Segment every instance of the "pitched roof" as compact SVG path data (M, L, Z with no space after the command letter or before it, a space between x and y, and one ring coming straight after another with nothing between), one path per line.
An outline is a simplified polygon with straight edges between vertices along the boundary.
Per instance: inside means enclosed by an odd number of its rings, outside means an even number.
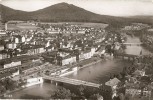
M133 73L132 74L136 75L140 75L141 76L143 72L144 71L138 70L137 70Z
M120 81L119 79L115 78L112 79L104 84L108 86L113 86L118 84Z

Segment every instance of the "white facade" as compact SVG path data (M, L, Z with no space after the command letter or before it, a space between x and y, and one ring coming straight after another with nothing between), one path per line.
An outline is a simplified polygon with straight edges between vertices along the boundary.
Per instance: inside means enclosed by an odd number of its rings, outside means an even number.
M85 31L81 30L80 29L77 33L81 34L85 34Z
M49 40L46 44L46 47L49 47L50 46L50 42Z
M4 59L2 57L2 54L0 54L0 59Z
M24 36L21 38L21 42L25 42L25 40L26 40Z
M32 55L45 52L46 51L43 47L41 48L32 49L28 50L28 55Z
M79 55L80 60L88 59L92 57L94 53L90 51L90 52L83 53Z
M7 48L11 49L15 49L17 45L16 43L10 43L6 45L7 47Z
M72 63L76 62L76 57L74 55L73 57L67 58L62 60L62 65L72 64Z
M126 89L126 94L131 94L133 96L140 95L141 94L141 90L139 89ZM144 96L151 96L151 91L144 90L143 93Z
M15 38L15 43L19 43L19 39L17 38Z
M32 86L38 84L43 83L43 78L41 77L37 77L39 78L33 78L27 79L27 83L26 87Z
M6 64L4 65L4 69L7 68L8 68L21 65L21 61L17 61L19 62L12 62L8 64Z
M93 56L95 54L96 50L95 48L91 48L91 56Z
M46 51L44 50L46 49L42 48L37 49L40 50L37 52L42 53Z
M12 77L19 75L19 69L17 72L13 73Z
M0 35L6 35L6 31L0 30Z

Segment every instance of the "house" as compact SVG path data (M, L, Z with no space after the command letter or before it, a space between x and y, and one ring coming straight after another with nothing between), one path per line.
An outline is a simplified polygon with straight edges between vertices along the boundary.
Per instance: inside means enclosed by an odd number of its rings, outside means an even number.
M45 48L47 52L48 50L49 52L54 50L54 46L50 46L52 45L49 46Z
M137 83L139 81L135 78L137 77L133 77L129 75L127 75L126 78L127 78L126 82L131 83Z
M82 52L81 53L79 56L79 60L82 60L91 58L93 55L92 56L93 52L92 54L91 50L87 50Z
M139 70L137 69L133 74L132 72L133 75L138 76L145 76L145 70Z
M126 88L125 94L128 95L126 94L130 94L133 98L137 96L140 96L141 94L141 89L140 88L130 87L131 88ZM145 88L142 92L142 96L147 97L151 97L151 90L149 88Z
M49 63L54 63L54 65L57 61L57 52L59 51L57 51L53 50L55 51L50 51L42 53L42 57L46 60L45 61L51 62Z
M147 76L141 76L136 82L126 81L125 85L126 87L126 92L125 90L126 95L131 95L132 99L133 99L138 96L140 97L140 95L144 97L148 97L148 99L144 99L147 100L149 100L150 95L151 97L151 88L152 90L151 85L147 85L148 82L149 83L151 83L151 81L149 77ZM146 84L144 85L140 84L142 83L146 83ZM143 87L143 88L140 87L144 86Z
M82 30L78 30L77 33L80 34L85 34L86 31Z
M16 56L28 55L28 54L27 50L17 50L16 52Z
M0 59L3 59L10 58L10 56L6 50L2 50L1 52L0 50Z
M115 78L111 79L107 82L104 84L111 87L113 92L112 97L112 98L116 96L117 96L117 91L116 91L118 83L122 81L118 80L120 79Z
M44 47L40 45L31 45L29 49L28 47L27 49L28 54L27 52L28 55L33 55L45 52L46 51Z
M21 65L21 61L14 61L16 62L12 62L6 63L4 65L4 69L7 68L13 67Z
M10 42L6 44L6 48L10 49L14 49L17 48L17 44L15 43Z
M105 52L105 46L103 46L99 47L96 51L96 54L100 55L100 56L104 54Z
M69 56L63 57L62 61L62 65L72 64L72 63L76 62L76 56L74 55L67 55Z
M6 36L7 35L6 31L2 30L0 30L0 36Z
M0 51L3 50L4 50L4 45L0 45Z
M107 83L106 81L105 85L110 86L113 88L115 88L119 82L122 82L117 78L112 78L114 79L110 79Z

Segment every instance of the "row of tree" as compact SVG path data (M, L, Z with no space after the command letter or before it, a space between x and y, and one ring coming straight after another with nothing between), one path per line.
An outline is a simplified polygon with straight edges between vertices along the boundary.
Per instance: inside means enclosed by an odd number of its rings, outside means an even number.
M111 100L112 93L111 88L106 86L102 86L98 88L89 87L82 85L78 86L77 87L76 85L75 90L71 88L70 90L65 88L60 88L54 92L51 96L51 99L73 99L77 100L84 99L97 100L101 99L100 100L104 99L105 100Z
M2 94L6 92L7 91L11 91L24 85L26 83L24 81L20 79L19 81L15 81L10 78L6 78L2 80L0 80L0 94Z

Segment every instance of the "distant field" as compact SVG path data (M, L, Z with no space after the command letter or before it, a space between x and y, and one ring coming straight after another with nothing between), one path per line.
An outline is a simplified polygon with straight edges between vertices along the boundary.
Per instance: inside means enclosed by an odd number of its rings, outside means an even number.
M106 28L108 26L108 24L104 24L104 23L83 23L83 22L58 22L58 23L46 23L46 24L55 24L55 25L62 25L62 24L69 23L69 24L74 24L74 25L76 24L76 25L82 26L82 27ZM45 24L45 23L44 24Z
M90 27L99 28L105 28L109 25L108 24L100 23L79 23L81 27L82 26Z
M34 30L38 28L40 28L33 25L26 23L19 23L17 24L8 24L8 30Z
M46 24L50 24L61 25L67 23L77 25L81 27L86 27L101 28L105 28L109 25L108 24L100 23L90 23L76 22L60 22L56 23L47 23ZM28 23L18 23L16 24L8 24L8 30L35 30L36 29L40 27L37 27ZM44 24L46 23L44 23L42 23Z

